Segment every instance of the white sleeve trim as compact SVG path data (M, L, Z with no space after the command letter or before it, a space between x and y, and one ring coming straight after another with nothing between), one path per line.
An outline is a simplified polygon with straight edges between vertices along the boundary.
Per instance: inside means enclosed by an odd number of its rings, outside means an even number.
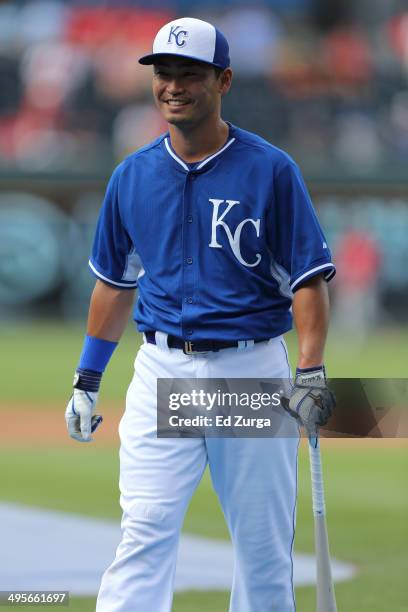
M334 276L335 272L335 268L333 263L329 262L318 266L309 270L299 277L295 282L291 284L291 288L293 292L295 287L305 279L316 274L316 272L330 269L329 273L325 275L325 279L328 281Z
M137 287L137 282L122 283L114 281L100 273L95 267L89 259L89 263L88 261L89 266L96 276L105 281L113 285L121 287L132 288Z

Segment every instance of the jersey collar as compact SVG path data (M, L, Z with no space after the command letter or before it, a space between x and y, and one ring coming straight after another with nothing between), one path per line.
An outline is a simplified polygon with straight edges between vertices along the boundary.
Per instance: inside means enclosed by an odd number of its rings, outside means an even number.
M232 145L235 140L231 133L232 132L231 127L233 127L229 124L230 126L229 137L227 141L222 148L215 153L207 157L195 165L193 170L190 169L187 163L180 158L175 152L171 145L169 133L164 138L164 143L167 154L171 156L176 163L178 168L181 169L181 168L186 172L194 171L195 172L205 169L208 167L212 166L212 162L222 154L226 150Z

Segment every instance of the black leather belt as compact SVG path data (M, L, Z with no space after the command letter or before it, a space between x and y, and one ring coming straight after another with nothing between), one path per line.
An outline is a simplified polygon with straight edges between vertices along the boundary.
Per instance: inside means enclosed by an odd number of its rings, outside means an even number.
M175 336L167 335L167 344L169 348L177 348L182 350L187 355L211 352L215 352L227 348L238 347L238 341L213 341L209 340L194 342L184 340ZM154 331L147 331L145 334L146 342L157 345ZM255 340L254 343L264 342L268 341L268 339L264 339L260 340Z

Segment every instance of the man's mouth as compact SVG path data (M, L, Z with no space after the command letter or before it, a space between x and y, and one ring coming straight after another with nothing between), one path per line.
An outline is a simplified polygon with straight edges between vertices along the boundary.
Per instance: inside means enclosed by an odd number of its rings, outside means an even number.
M190 101L188 100L174 99L171 99L163 101L170 106L175 107L186 106L184 105L190 104Z

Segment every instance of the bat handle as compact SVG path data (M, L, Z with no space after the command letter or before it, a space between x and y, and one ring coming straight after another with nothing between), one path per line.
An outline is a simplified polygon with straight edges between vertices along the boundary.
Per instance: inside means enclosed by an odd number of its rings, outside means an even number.
M319 437L309 437L309 448L311 472L312 490L312 495L313 511L314 515L325 515L325 500L322 467L320 453Z

